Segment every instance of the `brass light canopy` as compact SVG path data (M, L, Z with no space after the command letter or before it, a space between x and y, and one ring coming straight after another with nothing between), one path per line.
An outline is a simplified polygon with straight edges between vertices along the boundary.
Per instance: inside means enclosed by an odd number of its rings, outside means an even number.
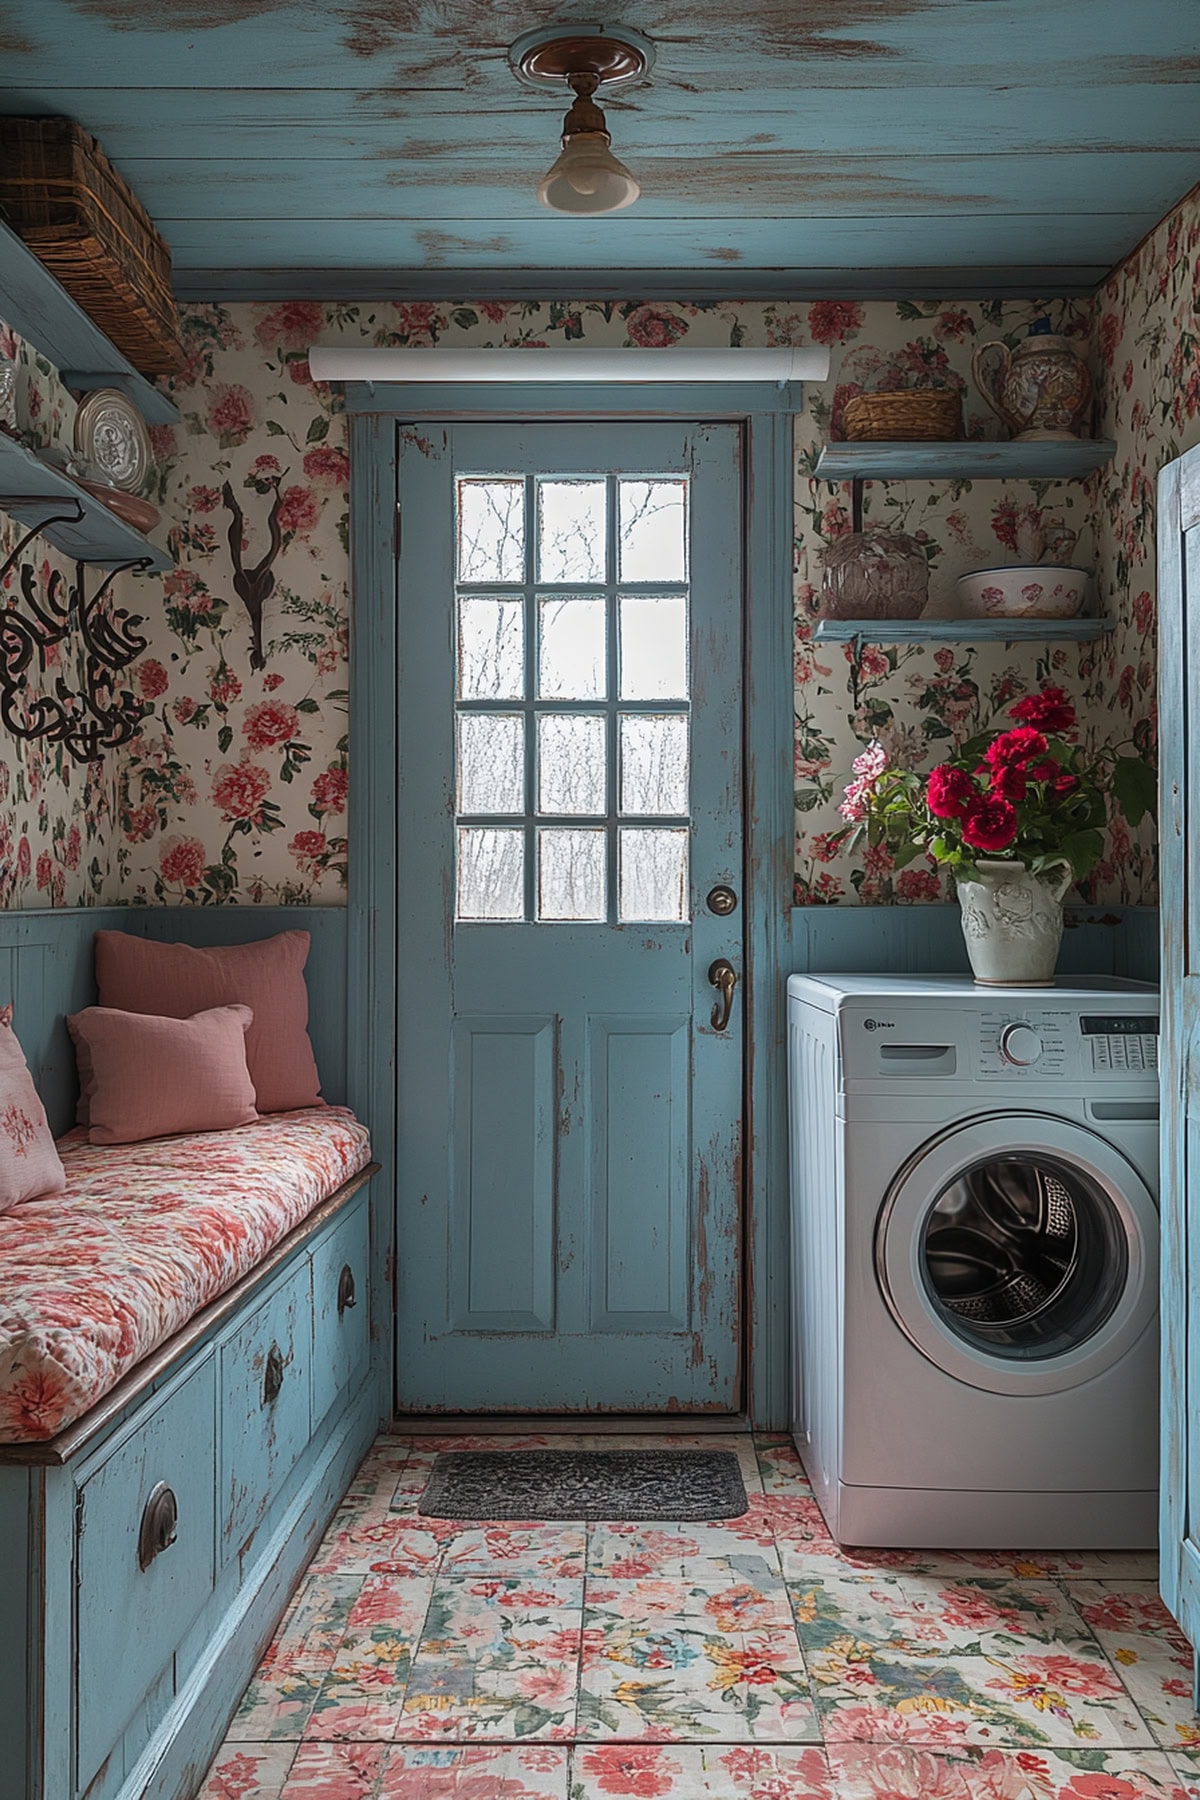
M527 34L511 46L508 59L517 77L532 86L570 87L575 97L563 121L561 154L538 185L538 200L549 209L577 216L596 216L620 211L637 200L641 190L636 178L613 154L605 114L593 97L600 85L627 85L646 73L654 59L651 45L641 35L623 27L577 28L567 33L560 27Z

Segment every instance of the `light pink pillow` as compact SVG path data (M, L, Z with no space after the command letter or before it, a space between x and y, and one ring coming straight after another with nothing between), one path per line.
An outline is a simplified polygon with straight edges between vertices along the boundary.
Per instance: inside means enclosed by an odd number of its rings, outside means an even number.
M249 1007L255 1016L246 1037L246 1058L260 1114L321 1104L320 1081L307 1029L308 997L303 972L310 944L310 933L297 929L243 945L209 948L152 941L114 930L95 933L95 966L100 1007L180 1019L207 1009L237 1004Z
M11 1003L0 1009L0 1212L21 1201L62 1192L67 1184L64 1169L22 1050L12 1026L13 1010Z
M256 1121L255 1095L246 1060L246 1035L254 1017L247 1006L233 1005L201 1011L183 1020L92 1006L66 1020L78 1048L83 1045L91 1062L90 1141L96 1144L119 1144L184 1133L229 1129Z

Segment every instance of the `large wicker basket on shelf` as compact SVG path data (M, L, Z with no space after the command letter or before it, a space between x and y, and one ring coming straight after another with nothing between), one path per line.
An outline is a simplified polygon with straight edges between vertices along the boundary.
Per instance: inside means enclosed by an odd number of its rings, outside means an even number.
M184 361L172 288L170 252L150 218L90 135L71 119L0 117L0 210L9 224L116 346L145 375L175 372Z
M860 394L847 401L843 410L844 438L854 441L879 441L956 440L963 436L962 397L957 389L914 389Z

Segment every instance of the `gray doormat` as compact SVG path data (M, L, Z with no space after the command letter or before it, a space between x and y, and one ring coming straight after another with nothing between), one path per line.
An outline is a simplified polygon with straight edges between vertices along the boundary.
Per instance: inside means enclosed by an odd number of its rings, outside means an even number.
M421 1515L474 1520L704 1521L738 1517L747 1511L747 1500L736 1454L728 1451L670 1450L563 1451L536 1450L507 1452L445 1452L437 1455L418 1508Z

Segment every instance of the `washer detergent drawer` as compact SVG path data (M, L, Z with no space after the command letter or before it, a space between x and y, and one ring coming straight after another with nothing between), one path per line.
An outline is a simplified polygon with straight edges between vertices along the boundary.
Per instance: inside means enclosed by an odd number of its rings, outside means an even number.
M310 1310L310 1262L304 1257L220 1349L222 1421L221 1494L221 1561L245 1550L310 1437L309 1370L311 1343Z
M365 1190L358 1202L341 1217L329 1237L312 1252L314 1321L313 1326L312 1417L314 1430L346 1392L356 1386L368 1363L370 1319L369 1296L369 1196Z
M181 1385L169 1391L80 1486L77 1498L75 1558L77 1602L77 1789L86 1789L214 1589L216 1368L211 1355Z

